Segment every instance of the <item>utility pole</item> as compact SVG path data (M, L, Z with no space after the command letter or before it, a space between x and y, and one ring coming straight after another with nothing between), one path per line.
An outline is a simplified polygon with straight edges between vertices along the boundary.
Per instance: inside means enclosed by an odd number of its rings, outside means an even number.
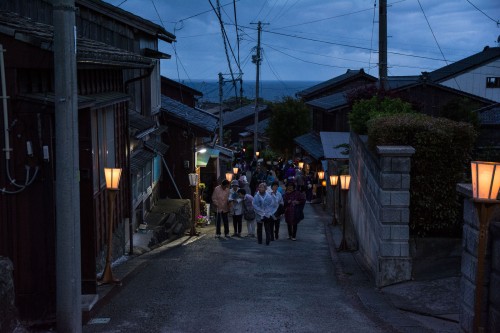
M385 90L387 82L387 0L380 0L379 15L379 71L380 89Z
M261 38L262 22L258 20L257 26L258 34L256 54L252 56L252 62L256 64L256 86L255 99L254 122L254 149L253 153L255 157L255 151L258 151L258 111L259 89L260 68L261 56L261 50L260 46L261 42Z
M219 80L219 137L220 137L219 141L221 146L223 146L223 127L224 123L223 110L223 105L222 107L223 99L223 74L219 72L218 76Z
M81 292L81 260L80 227L79 154L78 139L77 75L76 60L76 42L75 5L74 0L53 0L54 40L55 118L56 150L56 292L56 316L58 332L82 332Z

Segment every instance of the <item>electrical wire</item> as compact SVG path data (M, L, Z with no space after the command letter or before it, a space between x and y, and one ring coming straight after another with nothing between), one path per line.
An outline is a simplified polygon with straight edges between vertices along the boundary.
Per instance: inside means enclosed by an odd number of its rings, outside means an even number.
M480 9L470 1L469 0L465 0L470 4L477 10L491 20L497 24L498 27L500 25L500 21L498 20L496 20L492 18L483 11Z

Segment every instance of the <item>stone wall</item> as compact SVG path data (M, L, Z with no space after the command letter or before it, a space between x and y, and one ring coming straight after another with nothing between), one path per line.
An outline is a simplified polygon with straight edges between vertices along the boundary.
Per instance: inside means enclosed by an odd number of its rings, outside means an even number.
M478 213L472 199L472 193L471 184L459 184L457 187L458 192L464 197L463 225L462 256L460 294L460 327L463 332L474 332L474 323L475 313L474 309L476 293L476 277L478 269L478 260L477 256L479 239L479 222ZM486 328L486 332L500 332L500 292L497 291L500 284L500 210L497 206L496 213L492 217L489 228L488 243L485 260L485 264L483 268L485 273L483 281L483 304L481 314L481 326Z
M410 175L411 157L414 153L414 148L407 146L379 146L375 155L367 149L366 143L367 137L351 133L350 142L350 160L349 169L351 180L348 202L348 210L360 252L375 278L376 285L380 287L411 279L412 265L409 244L409 233Z

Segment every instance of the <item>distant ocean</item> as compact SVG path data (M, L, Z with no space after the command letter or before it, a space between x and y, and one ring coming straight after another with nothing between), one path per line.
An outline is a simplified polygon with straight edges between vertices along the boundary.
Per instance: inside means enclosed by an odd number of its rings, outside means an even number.
M295 97L296 93L311 87L319 83L318 81L278 81L264 80L259 82L259 97L269 101L275 102L280 101L286 96ZM181 81L181 83L199 91L203 93L203 97L199 101L214 102L219 102L219 86L218 81L202 80L194 80L190 81ZM243 81L243 96L249 99L255 99L256 83L255 81ZM235 90L233 85L226 81L223 86L223 100L226 100L232 97L235 97ZM237 83L236 88L238 96L239 96L240 85Z

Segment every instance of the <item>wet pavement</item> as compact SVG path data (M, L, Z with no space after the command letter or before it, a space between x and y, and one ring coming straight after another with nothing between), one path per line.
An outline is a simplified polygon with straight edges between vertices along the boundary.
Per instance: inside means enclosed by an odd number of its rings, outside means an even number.
M373 279L363 266L356 251L342 252L336 251L341 239L341 226L331 226L331 217L319 204L307 204L305 210L306 218L300 224L296 242L286 239L286 225L282 220L279 240L268 246L257 244L255 239L247 238L214 239L214 225L197 229L201 234L196 237L185 236L141 255L128 258L113 268L115 277L122 279L122 286L99 286L99 302L89 314L89 321L84 327L84 332L309 332L458 332L458 300L459 280L455 267L436 275L433 267L428 267L428 275L423 269L416 280L376 289Z

